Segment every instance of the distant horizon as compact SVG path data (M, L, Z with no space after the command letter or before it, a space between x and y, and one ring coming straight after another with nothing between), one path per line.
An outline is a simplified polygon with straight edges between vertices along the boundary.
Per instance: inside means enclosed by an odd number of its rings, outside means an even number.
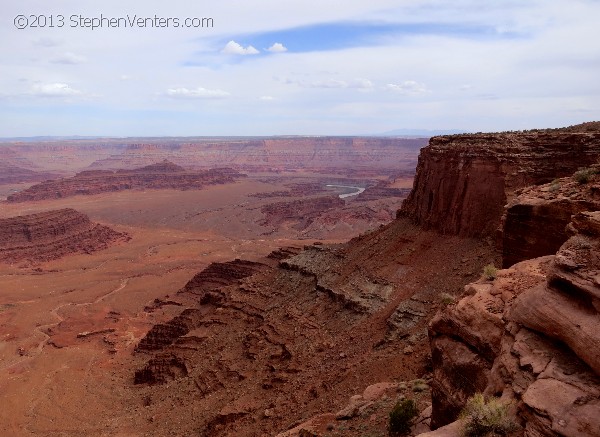
M473 133L462 130L416 130L406 129L407 132L401 133L388 132L371 134L359 134L337 135L321 134L305 135L301 134L247 135L160 135L144 136L132 135L122 136L100 135L38 135L28 136L0 137L0 142L27 140L37 141L50 140L83 140L106 139L179 139L194 139L237 138L241 139L252 138L320 138L325 137L348 138L410 138L412 137L425 138L433 136L458 134L463 133ZM397 131L405 131L403 128Z
M600 2L592 0L534 0L530 2L499 1L483 4L479 0L447 1L348 0L343 4L310 0L282 4L261 0L242 3L228 0L202 5L181 0L150 0L134 6L115 0L84 4L78 0L27 0L5 4L0 36L5 43L0 48L2 72L0 79L0 138L45 136L149 137L230 136L369 136L403 129L443 131L492 132L563 127L600 117L600 28L597 24Z
M496 133L510 131L521 131L553 129L558 129L589 122L593 120L588 120L568 125L536 127L525 129L510 129L494 131L478 131L462 129L419 129L401 128L379 133L337 134L293 134L237 135L43 135L21 136L0 136L0 142L19 141L32 140L30 141L57 140L76 140L113 139L193 139L238 138L242 139L249 138L313 138L326 137L369 138L373 137L390 138L428 138L436 136L483 133Z

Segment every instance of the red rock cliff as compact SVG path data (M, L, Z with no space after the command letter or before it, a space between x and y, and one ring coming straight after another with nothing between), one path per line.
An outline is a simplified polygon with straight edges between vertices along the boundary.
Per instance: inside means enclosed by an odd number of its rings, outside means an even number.
M200 189L207 185L221 184L232 182L244 175L228 168L214 169L203 171L188 171L168 161L163 162L132 170L119 170L115 172L106 170L94 170L81 172L71 178L47 181L34 185L23 191L7 196L7 202L21 202L60 198L78 195L89 195L134 189Z
M505 204L511 200L516 189L531 185L549 182L556 178L570 175L578 169L595 163L600 153L600 132L567 132L563 130L519 133L487 134L470 134L432 138L428 146L421 150L413 190L403 204L400 213L411 218L426 229L436 229L443 233L464 236L481 236L490 235L498 228Z
M552 436L598 436L600 428L600 290L597 273L600 266L600 212L586 212L575 215L570 227L571 237L555 255L524 261L499 272L495 281L481 280L466 287L467 296L438 314L431 323L430 328L434 374L432 385L433 414L432 425L436 427L455 420L467 398L477 392L512 400L517 408L517 420L523 427L525 437Z
M502 267L509 267L518 262L546 255L554 254L568 238L566 227L571 220L572 216L581 211L595 211L600 210L600 177L596 174L589 174L585 182L576 175L571 177L557 179L551 183L519 190L519 195L506 205L502 223ZM600 167L594 166L585 172L592 173L600 171Z
M91 222L87 216L73 209L61 209L35 214L14 217L6 219L0 219L0 262L32 261L36 262L57 259L70 254L79 253L89 253L106 248L111 244L120 240L126 240L130 238L125 234L117 232L106 226Z

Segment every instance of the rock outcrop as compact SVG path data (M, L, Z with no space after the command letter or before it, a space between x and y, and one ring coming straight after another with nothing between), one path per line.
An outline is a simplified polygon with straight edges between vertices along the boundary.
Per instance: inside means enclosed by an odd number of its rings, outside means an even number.
M558 177L569 176L581 167L586 167L595 163L600 152L600 131L581 132L574 128L568 131L558 130L495 134L469 134L431 138L428 146L421 151L413 190L403 204L400 214L411 218L425 229L435 229L443 233L464 236L488 236L493 234L499 226L505 204L512 200L516 189L532 185L547 183Z
M104 249L118 241L125 241L130 238L125 234L117 232L106 226L91 222L87 216L72 209L61 209L36 214L20 216L0 220L0 262L11 263L22 261L37 262L47 261L60 258L67 255L77 253L90 253Z
M331 196L324 196L320 197L307 198L284 202L278 202L265 205L261 208L261 212L266 215L262 224L266 226L272 226L277 227L286 222L294 222L296 228L301 229L305 228L316 218L324 212L332 209L344 207L345 203L344 200Z
M583 212L577 214L569 226L570 237L554 256L547 256L517 263L509 269L500 271L493 282L481 280L466 287L468 296L438 314L430 324L434 377L432 385L433 406L432 425L437 427L455 420L466 399L477 391L515 401L518 409L518 420L523 427L525 436L599 436L600 428L600 282L597 275L600 267L600 212Z
M571 220L572 216L579 212L600 210L600 181L596 173L600 170L596 165L584 171L590 175L582 175L578 173L573 177L562 178L545 185L529 187L518 191L518 195L505 207L505 211L502 221L502 262L504 268L521 261L547 255L554 254L568 238L566 227Z
M492 248L486 243L421 231L404 218L370 233L365 234L344 245L310 245L300 251L296 248L283 249L255 262L215 263L197 275L175 295L168 295L170 320L157 323L138 345L134 358L138 366L132 377L141 392L151 395L153 404L139 414L150 417L161 414L162 420L152 422L157 434L173 431L178 435L235 436L275 435L325 411L335 412L344 409L350 396L377 382L421 378L426 372L428 359L427 320L435 311L441 290L450 287L458 290L472 273L488 262ZM384 403L364 404L364 416L347 418L353 426L367 420L374 431L385 430L389 411L397 400L390 394ZM423 381L396 391L394 395L421 396L424 403L428 402L428 387ZM175 398L189 406L193 421L181 420L170 412ZM398 303L415 294L415 304L401 314L395 312ZM431 275L429 268L432 263L439 266L439 275ZM156 318L160 312L152 305L147 308ZM377 413L379 418L373 424L368 417Z
M29 182L38 182L58 177L57 175L46 172L39 172L24 168L4 162L0 162L0 184L7 184Z
M115 172L106 170L95 170L81 172L71 178L48 181L35 185L23 191L7 196L7 202L19 202L61 198L77 195L89 195L127 190L160 189L177 189L181 190L194 189L200 189L208 185L221 184L233 182L244 175L231 169L221 168L204 171L188 171L168 161L163 162L132 170L119 170Z
M240 280L254 274L267 267L261 263L242 260L236 260L224 263L213 263L192 278L177 294L193 295L201 305L222 300L223 296L218 292L219 288L235 284ZM136 348L137 352L160 350L173 343L194 329L202 325L205 321L206 310L192 308L187 308L178 316L164 324L155 325L142 339ZM153 371L146 368L136 374L136 383L164 381L159 368ZM149 368L155 368L154 363Z

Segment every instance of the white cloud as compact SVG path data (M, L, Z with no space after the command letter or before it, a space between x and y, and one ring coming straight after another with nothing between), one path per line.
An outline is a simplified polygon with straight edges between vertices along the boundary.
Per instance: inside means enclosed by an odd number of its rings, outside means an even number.
M402 82L401 84L395 84L391 83L386 85L385 89L405 95L416 95L428 93L430 92L424 84L411 80Z
M62 83L48 83L46 84L36 84L32 87L31 94L36 96L45 97L70 97L82 95L83 93L80 91L70 87L68 84Z
M367 79L355 79L349 83L349 88L354 88L364 90L366 90L374 88L374 83Z
M482 2L478 0L424 0L417 2L390 0L346 0L342 9L337 1L307 0L300 2L238 2L227 0L211 4L211 16L224 17L214 29L169 29L112 29L100 33L65 27L58 32L40 29L27 35L11 26L0 26L0 39L11 44L0 44L1 67L0 92L9 103L22 105L23 110L13 111L10 105L0 105L0 135L20 135L73 133L73 125L80 134L195 134L200 130L214 134L338 133L377 132L403 127L460 128L475 130L553 126L600 118L600 57L600 28L597 23L600 7L598 0L547 0ZM323 44L322 50L307 51L293 36L283 37L289 29L350 22L379 23L393 27L407 25L408 32L372 35L361 44L339 49ZM193 16L193 2L148 0L139 6L138 15ZM250 43L261 52L253 57L220 53L230 39L246 53ZM49 62L67 51L86 56L87 62L73 66ZM105 0L102 7L116 17L130 12L123 1ZM194 90L198 85L227 91L232 96L217 100L198 100L213 97L210 92ZM22 14L22 2L3 2L5 16ZM95 9L74 0L61 0L82 14L92 15ZM89 99L89 112L76 107L64 108L63 101ZM290 49L281 55L266 50L278 42ZM162 111L161 124L145 111ZM167 89L187 86L188 91L172 91L170 98ZM71 88L50 87L54 83L68 84ZM260 100L260 96L275 96L275 101ZM586 114L573 112L582 108L592 111ZM410 78L424 86L406 84ZM363 84L353 78L369 78ZM33 95L69 96L52 98ZM253 62L231 62L250 58ZM237 35L256 35L252 39Z
M266 50L273 53L280 53L285 52L288 50L283 44L279 43L275 43L268 48Z
M336 89L354 89L365 90L372 89L374 86L373 82L367 79L357 78L359 79L348 80L330 79L311 81L304 81L291 79L287 79L283 82L290 84L295 84L305 88L313 88Z
M65 53L51 61L54 63L59 64L74 65L84 63L86 62L86 58L82 56L75 54L71 52L65 52Z
M225 54L240 55L254 55L260 53L257 49L250 45L246 47L244 47L235 41L231 40L225 46L220 52Z
M261 95L260 100L265 101L271 101L275 100L274 97L270 96L262 96Z
M178 88L168 89L166 94L170 97L174 98L191 99L215 99L224 98L230 96L229 93L219 89L212 90L200 87L194 89L190 89L182 87Z
M313 88L348 88L348 84L346 81L334 79L326 79L328 80L316 81L308 83L300 83L301 87L302 86Z
M61 43L60 41L52 38L46 37L41 37L31 42L35 45L33 46L44 47L55 47L60 45Z

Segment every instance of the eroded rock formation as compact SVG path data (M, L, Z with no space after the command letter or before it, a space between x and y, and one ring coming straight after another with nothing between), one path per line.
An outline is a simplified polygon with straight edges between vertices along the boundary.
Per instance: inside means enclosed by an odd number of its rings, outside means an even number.
M163 162L132 170L119 170L114 172L107 170L93 170L80 172L72 178L68 178L43 182L20 192L7 196L7 202L19 202L61 198L77 195L89 195L135 189L200 189L207 185L220 184L233 182L244 175L231 169L221 168L204 171L188 171L168 161Z
M465 236L491 236L499 226L505 204L512 200L516 189L532 185L547 183L558 177L569 176L581 167L586 167L595 163L600 152L600 131L586 132L554 130L533 132L496 134L469 134L431 138L428 146L421 151L413 190L402 205L401 214L409 217L426 229L435 229L443 233Z
M458 288L490 258L490 245L454 237L440 237L436 234L421 231L404 218L385 227L360 237L345 245L318 245L280 250L257 262L237 261L213 264L201 272L176 294L168 296L169 302L181 302L181 312L169 321L155 325L138 345L135 356L138 366L133 379L152 399L152 404L144 414L158 414L175 396L189 406L195 421L182 423L174 416L156 425L156 433L175 428L179 436L193 432L208 436L239 436L272 435L295 426L315 414L342 409L351 395L371 384L399 376L403 380L411 380L424 374L427 361L426 320L434 313L440 290L449 287ZM421 311L394 312L399 302L418 291L416 298ZM430 275L427 268L432 262L440 266L440 275ZM386 410L383 419L376 422L385 426ZM413 387L404 387L408 394Z
M6 262L11 263L21 261L39 262L57 259L70 254L79 253L90 253L107 248L111 244L118 241L125 241L130 238L125 234L117 232L106 226L91 222L87 216L72 209L61 209L34 214L14 217L6 219L0 219L0 262Z
M510 399L517 403L519 420L524 427L525 436L597 436L600 429L600 283L597 276L600 265L600 212L584 212L576 215L569 227L572 236L555 255L524 261L498 273L498 277L492 282L481 280L466 287L467 297L437 315L430 326L434 371L432 387L433 407L432 426L440 426L455 420L466 399L477 391Z
M28 182L38 182L57 177L57 175L46 172L39 172L24 168L5 162L0 162L0 184L6 184Z
M520 261L546 255L554 254L568 238L566 227L571 220L572 216L579 212L600 210L600 182L595 174L590 174L589 181L580 184L575 177L557 179L551 183L540 186L529 187L519 191L518 196L507 205L502 220L502 259L503 267L508 267ZM597 166L591 166L589 172L593 173L600 170Z
M277 202L263 206L261 210L265 216L263 224L276 227L287 221L291 221L295 223L296 227L300 229L306 228L311 222L323 212L336 208L340 208L344 206L345 202L337 197L329 196L323 196L321 197L308 198L284 202Z

